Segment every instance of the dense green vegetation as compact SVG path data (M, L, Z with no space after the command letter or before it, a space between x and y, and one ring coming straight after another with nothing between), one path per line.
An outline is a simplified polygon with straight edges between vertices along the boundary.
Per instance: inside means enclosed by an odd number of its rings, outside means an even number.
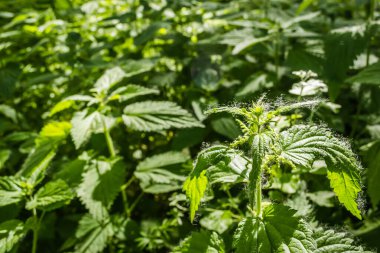
M380 246L380 50L379 14L376 0L236 0L232 1L154 0L0 0L0 253L11 252L243 252L375 252Z

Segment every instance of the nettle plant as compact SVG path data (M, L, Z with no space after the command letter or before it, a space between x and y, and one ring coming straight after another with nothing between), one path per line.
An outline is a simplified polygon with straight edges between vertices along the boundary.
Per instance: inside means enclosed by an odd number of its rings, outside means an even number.
M159 165L167 165L160 156L156 156L141 163L135 172L128 173L126 164L115 145L110 133L112 129L121 124L125 125L128 131L161 132L174 128L204 127L191 114L173 102L165 101L148 101L136 102L135 99L142 96L158 94L159 90L147 88L135 84L121 85L123 80L129 76L120 67L115 67L106 71L96 82L89 95L80 94L67 97L53 107L47 116L51 117L68 109L78 109L73 115L71 121L52 121L45 126L35 140L35 148L30 154L17 174L13 176L0 177L0 207L11 205L21 205L27 210L31 210L31 217L25 222L15 219L0 224L0 252L6 252L11 251L29 230L33 230L33 238L32 253L37 252L38 234L44 216L46 212L68 205L74 197L78 197L88 211L80 220L75 235L62 246L61 250L73 249L77 252L102 252L109 243L126 241L124 230L130 220L131 213L141 199L144 192L155 192L149 184L153 180L151 174L159 175L160 169L153 171L155 167L154 161L158 159ZM84 147L94 133L103 133L108 149L109 157L102 155L102 150L85 150L76 158L66 163L48 177L46 171L56 154L60 146L70 134L77 151ZM142 191L131 199L127 195L126 190L137 177L141 181ZM187 154L181 156L177 153L171 153L166 156L175 159L168 164L182 163L189 159ZM111 208L115 200L120 193L123 209L121 213L112 213ZM179 188L184 179L173 176ZM176 186L168 182L169 190L173 190ZM118 110L123 105L123 111ZM170 175L167 173L160 178Z
M237 253L246 252L363 252L363 248L353 245L353 240L347 238L343 240L344 234L328 230L315 229L293 209L286 205L269 201L263 196L263 190L267 189L286 173L296 177L311 171L315 162L325 162L327 169L327 178L340 203L353 215L359 219L362 219L358 197L361 188L360 179L361 167L347 141L335 135L326 127L318 125L295 124L284 127L277 127L276 123L281 116L292 111L317 105L320 101L309 101L279 106L274 108L267 104L262 97L258 102L246 107L228 106L209 110L208 114L226 112L233 114L243 133L229 145L214 145L206 148L199 153L194 163L193 170L185 182L183 188L190 201L190 218L192 222L208 187L218 183L227 184L243 183L248 201L248 205L243 219L239 222L233 238L233 247ZM210 235L208 248L220 252L224 252L223 240L214 232ZM191 240L185 240L182 244L182 249L191 251Z

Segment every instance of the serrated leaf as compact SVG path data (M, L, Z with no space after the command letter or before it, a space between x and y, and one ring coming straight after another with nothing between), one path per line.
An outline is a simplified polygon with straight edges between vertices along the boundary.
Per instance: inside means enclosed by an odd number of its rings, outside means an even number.
M106 70L104 74L97 80L94 86L97 91L109 90L111 88L116 84L120 82L126 75L126 73L119 67L114 67L114 68Z
M22 221L18 220L9 220L0 224L0 253L3 253L10 252L13 248L25 235L24 226Z
M180 246L176 247L173 251L173 253L191 253L195 252L200 253L225 253L225 248L223 240L217 233L213 232L212 233L207 231L202 231L200 232L194 232L188 237L181 242Z
M176 104L172 102L166 102L160 101L158 102L148 101L146 102L142 102L136 103L129 105L124 108L124 114L122 118L124 122L127 127L133 130L140 131L158 131L175 128L205 127L201 123L196 120L190 113L180 107Z
M100 116L100 114L96 111L89 114L88 114L87 110L83 110L85 111L78 112L74 114L74 116L71 121L72 126L71 131L71 135L76 148L77 149L78 149L87 142L92 134L93 134L96 122Z
M124 86L119 88L115 90L108 96L108 100L113 100L117 99L121 102L129 100L136 97L154 94L159 94L159 91L155 89L152 89L144 87L138 85L130 84L131 85Z
M94 218L98 220L102 220L108 216L108 210L119 192L121 187L124 182L125 172L125 166L120 158L115 158L109 161L105 160L95 160L90 163L82 175L82 181L77 190L77 194L82 202L86 207Z
M313 162L319 159L324 159L327 165L328 173L327 175L330 180L330 184L339 200L352 214L361 219L361 215L356 200L361 189L360 184L360 165L356 159L354 154L348 145L334 136L328 129L318 126L305 126L301 125L292 127L286 131L281 132L280 138L281 146L281 152L280 156L296 165L310 169Z
M134 174L140 181L140 185L143 191L156 194L161 193L169 192L175 190L180 189L183 182L187 177L183 174L186 173L181 166L184 163L190 159L189 155L178 152L169 151L165 153L153 156L146 159L139 163Z
M16 177L0 177L0 206L4 206L20 202L24 198L25 194L23 190L23 188L24 182L20 179Z
M107 244L109 239L113 236L114 232L112 228L112 223L109 221L104 222L100 222L88 215L84 215L80 221L75 235L79 242L75 246L76 252L87 253L92 253L103 252Z
M59 180L49 182L40 189L37 192L33 197L33 198L26 203L26 209L31 210L36 208L45 211L50 211L61 207L68 204L74 196L73 193L65 181L58 179Z
M316 248L316 244L312 236L313 234L309 226L300 218L294 215L296 211L282 205L270 205L263 210L263 217L249 217L240 222L234 236L233 245L237 253L268 252L281 253L279 252L300 253L313 252Z
M196 158L193 169L183 186L183 189L190 201L190 218L192 222L194 219L195 213L198 209L200 203L209 182L209 177L211 183L224 182L229 182L234 181L234 182L247 180L249 166L247 165L248 163L243 162L244 158L240 157L240 153L223 145L216 145L201 151ZM209 169L210 171L209 176L205 176Z
M324 231L323 229L319 228L314 232L313 236L317 244L317 248L313 253L332 253L330 252L339 253L354 253L365 252L369 253L372 251L365 251L361 246L355 246L354 241L347 233L340 232L336 232L332 230L328 230Z

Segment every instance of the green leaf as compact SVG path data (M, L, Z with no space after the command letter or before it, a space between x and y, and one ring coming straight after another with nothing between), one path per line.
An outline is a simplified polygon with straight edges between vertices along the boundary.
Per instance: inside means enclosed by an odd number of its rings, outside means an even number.
M324 44L325 56L325 61L324 68L326 77L330 80L329 87L330 97L335 98L339 94L341 85L346 78L346 72L353 63L357 56L364 51L367 46L368 39L365 33L365 25L358 25L360 26L345 27L334 31L326 37Z
M307 126L302 125L293 127L285 131L281 132L280 136L281 150L280 156L296 165L310 169L313 162L319 159L324 159L327 165L328 170L327 175L330 180L330 184L339 200L352 214L361 219L361 215L356 200L361 189L360 184L360 173L361 167L348 144L334 136L328 129L320 126Z
M351 83L355 83L355 82L359 83L370 84L380 85L380 62L378 62L365 68L357 74L355 76L351 77L346 80L347 81Z
M26 209L31 210L36 208L45 211L50 211L61 207L68 204L74 196L73 193L64 180L58 179L59 180L49 182L40 189L38 191L33 197L33 198L26 203Z
M81 201L86 207L91 215L97 220L101 220L108 217L108 207L109 209L120 190L120 188L124 182L125 172L125 166L120 158L115 158L112 160L94 160L87 166L86 170L82 175L83 178L81 183L76 191Z
M313 235L312 231L306 223L300 218L294 215L296 211L282 205L270 205L264 209L262 218L256 217L249 217L240 222L234 236L233 245L236 249L236 253L267 252L271 252L278 253L282 252L297 253L313 252L316 248L316 244L312 236Z
M354 241L347 233L340 232L336 232L332 230L328 230L324 231L323 229L319 228L314 232L313 236L317 244L317 248L313 253L332 253L330 252L339 253L349 253L347 252L353 253L366 252L370 253L372 251L365 251L361 246L355 246Z
M258 38L252 37L244 38L244 40L236 45L235 46L232 51L233 56L234 55L238 54L247 48L251 47L259 43L264 42L271 39L271 36L266 36L264 37Z
M75 252L88 253L92 253L103 252L108 242L112 237L114 233L111 222L107 220L106 222L100 222L93 218L89 215L84 215L80 221L75 235L79 242L75 246Z
M74 116L71 121L72 126L71 131L71 135L76 148L77 149L78 149L87 142L93 133L95 128L96 122L100 116L100 114L96 111L89 114L88 114L87 110L83 110L85 111L78 112L74 114Z
M115 90L108 96L108 100L113 100L117 99L121 102L129 100L136 97L154 94L156 95L159 94L159 91L155 89L146 88L138 85L129 84L131 85L124 86L119 88Z
M17 113L15 109L9 106L4 104L0 104L0 113L4 115L6 117L10 119L15 123L17 123L18 122Z
M3 168L5 163L9 158L12 152L11 150L7 149L3 149L1 150L0 151L0 171Z
M4 206L20 202L24 198L25 194L24 189L23 191L24 185L25 184L20 178L14 177L0 177L0 206Z
M234 119L229 115L228 116L216 118L217 119L212 120L211 125L215 132L227 137L232 140L238 137L241 133L240 129L237 125Z
M228 230L230 226L234 223L233 214L231 211L227 210L217 210L210 213L206 216L199 220L202 227L206 228L208 230L215 231L221 234Z
M188 112L172 102L158 102L148 101L146 102L142 102L136 103L129 105L124 108L124 114L122 117L124 122L127 127L133 130L142 131L159 131L168 129L173 128L180 128L203 127L203 125L199 122Z
M378 205L380 202L380 183L379 185L380 179L380 142L377 142L369 149L367 154L366 155L368 162L368 169L367 173L368 183L368 194L374 207Z
M173 251L173 253L190 253L194 252L201 253L222 253L226 252L223 240L217 233L213 232L212 233L207 231L203 231L199 232L194 232L188 237L181 242L180 246L176 247Z
M59 144L64 140L65 140L69 132L71 125L67 122L52 122L44 126L39 135L35 141L36 145L35 149L31 152L26 160L23 165L21 169L17 174L18 176L22 176L28 179L28 182L34 185L38 183L43 178L45 170L46 170L49 164L56 154L56 150Z
M190 218L192 222L195 216L195 212L197 211L202 198L206 190L209 180L206 172L210 171L209 175L211 183L224 182L234 182L247 180L248 170L249 166L247 164L237 151L222 145L216 145L203 150L199 153L195 162L193 169L183 186L183 189L190 201Z
M98 101L98 99L91 96L85 95L74 95L67 97L61 101L56 104L50 111L49 116L52 116L64 110L71 108L75 103L75 101L86 102L93 103L97 103Z
M113 86L121 81L126 75L124 71L119 67L114 67L114 68L106 70L104 74L97 80L94 86L95 88L98 92L102 91L106 91L113 87Z
M25 232L23 222L19 220L9 220L0 224L0 253L2 253L11 252L11 251L17 243L21 241L25 235Z
M175 190L180 189L183 182L187 177L183 175L187 172L182 168L182 164L186 162L190 159L190 156L179 152L175 152L172 151L150 157L139 163L134 174L140 181L140 185L144 192L153 193L155 194L169 192Z

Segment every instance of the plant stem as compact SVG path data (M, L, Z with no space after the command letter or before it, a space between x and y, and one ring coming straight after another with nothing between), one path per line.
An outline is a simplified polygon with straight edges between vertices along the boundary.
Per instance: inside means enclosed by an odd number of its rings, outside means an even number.
M256 214L260 217L262 216L261 211L262 192L261 189L262 185L261 184L261 170L259 176L259 177L256 184L255 195L255 201L256 209L255 207Z
M106 123L103 116L101 114L101 120L103 125L103 129L107 144L109 152L111 157L115 157L116 154L115 151L112 139L110 135L109 130L107 127Z
M37 212L35 208L33 210L33 216L35 220L35 226L33 228L33 238L32 253L36 253L37 251L38 234L39 226Z
M127 196L126 191L126 190L129 186L135 179L135 178L132 174L132 176L125 184L121 186L121 190L123 203L124 211L127 216L130 217L129 205Z
M141 192L137 198L135 200L130 207L128 211L128 215L129 217L136 206L143 196L144 194L144 192Z

